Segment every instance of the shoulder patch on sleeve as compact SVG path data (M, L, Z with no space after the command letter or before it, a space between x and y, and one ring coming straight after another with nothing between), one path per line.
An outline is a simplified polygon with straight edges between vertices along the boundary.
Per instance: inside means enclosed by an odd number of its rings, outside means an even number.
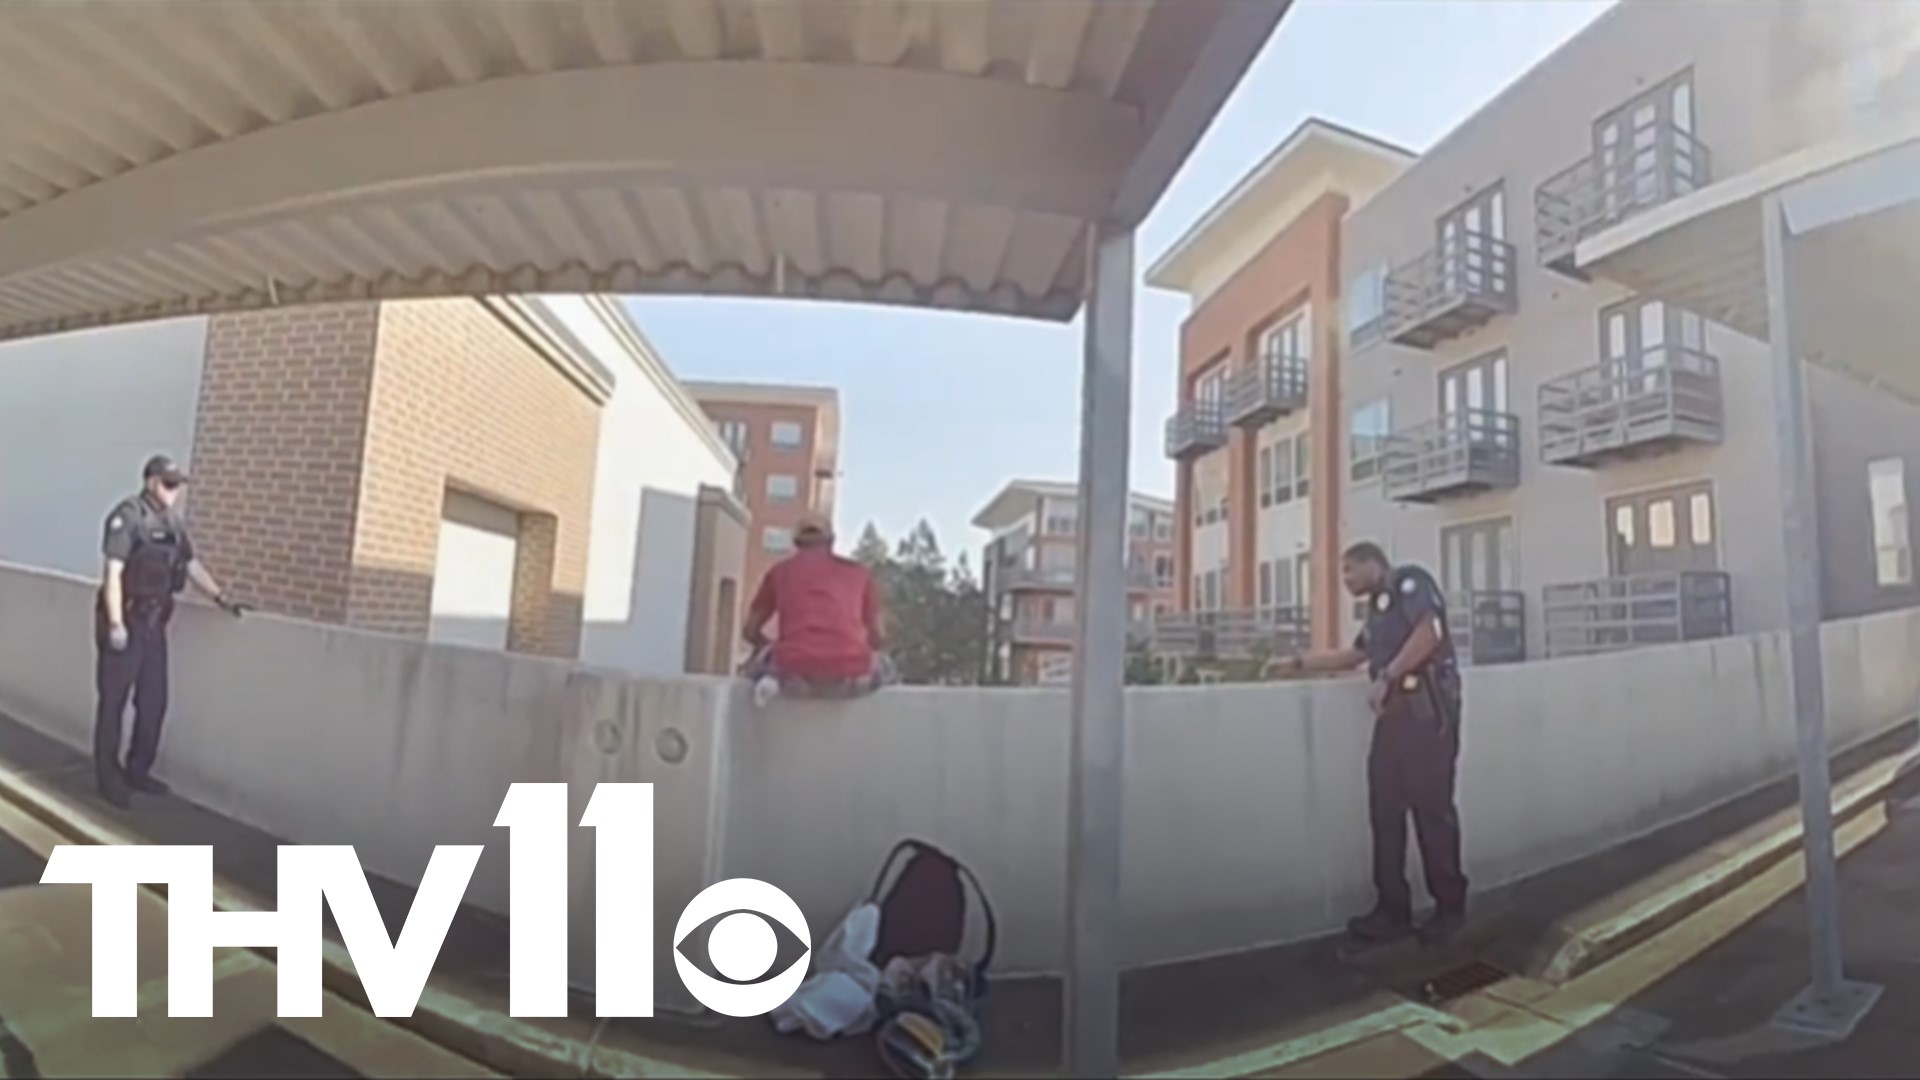
M108 526L109 530L117 530L123 527L123 518L117 513L109 519Z
M1400 584L1400 590L1403 594L1412 595L1419 589L1418 580L1410 574L1403 577Z

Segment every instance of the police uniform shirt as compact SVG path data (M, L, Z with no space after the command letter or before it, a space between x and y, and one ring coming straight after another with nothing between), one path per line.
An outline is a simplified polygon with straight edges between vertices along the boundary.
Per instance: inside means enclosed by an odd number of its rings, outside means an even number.
M158 507L143 495L136 495L119 503L109 515L104 527L103 554L108 558L127 563L137 548L147 544L172 546L175 550L173 564L168 570L187 565L194 557L192 546L187 530L179 515L170 510Z
M1445 602L1438 585L1426 571L1418 567L1406 566L1392 570L1384 588L1369 597L1366 623L1353 646L1366 654L1370 677L1378 678L1398 654L1415 629L1429 618L1439 618L1440 642L1428 660L1428 664L1450 662L1454 655L1446 618Z

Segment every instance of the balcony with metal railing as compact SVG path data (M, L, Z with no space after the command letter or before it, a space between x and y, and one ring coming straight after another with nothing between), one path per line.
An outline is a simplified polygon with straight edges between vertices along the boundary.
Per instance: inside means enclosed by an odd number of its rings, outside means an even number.
M1481 233L1459 233L1389 273L1385 281L1383 332L1388 339L1402 345L1425 349L1484 325L1497 316L1517 310L1513 247L1504 241Z
M1581 241L1645 211L1702 188L1711 182L1711 156L1708 148L1688 132L1670 125L1651 131L1651 146L1608 148L1591 154L1542 182L1535 192L1536 241L1542 265L1561 273L1584 280L1575 263L1575 250Z
M1384 437L1378 462L1385 498L1402 502L1429 503L1518 485L1520 472L1519 420L1514 415L1486 410L1464 410L1445 414L1433 421Z
M1062 621L1037 617L1020 617L1008 624L1008 640L1019 646L1070 647L1074 644L1075 625L1071 620ZM1154 625L1148 620L1130 620L1127 624L1127 639L1130 646L1145 644L1151 637Z
M1162 616L1153 620L1147 646L1155 655L1211 659L1242 659L1260 656L1278 656L1308 648L1310 640L1310 623L1307 608L1270 606L1266 608L1188 613Z
M1457 657L1464 663L1483 665L1523 661L1526 653L1525 602L1524 594L1517 591L1475 590L1450 593L1447 599L1449 614L1448 622Z
M1719 360L1697 349L1659 346L1632 357L1606 361L1542 383L1538 392L1538 423L1541 460L1550 464L1591 467L1610 461L1672 450L1689 442L1720 443L1724 422Z
M1308 385L1308 363L1304 357L1266 356L1231 377L1224 388L1225 420L1235 426L1256 429L1306 405Z
M1002 590L1072 590L1077 584L1077 570L1073 567L1041 567L1007 566L998 570L998 579ZM1148 591L1171 587L1160 582L1151 563L1137 560L1127 566L1127 582L1131 591Z
M1573 656L1728 636L1732 631L1730 576L1722 571L1674 571L1614 577L1549 586L1543 592L1542 617L1548 657Z
M1229 437L1223 409L1218 401L1195 401L1182 406L1167 422L1165 430L1165 452L1170 459L1180 460L1201 456L1226 445Z

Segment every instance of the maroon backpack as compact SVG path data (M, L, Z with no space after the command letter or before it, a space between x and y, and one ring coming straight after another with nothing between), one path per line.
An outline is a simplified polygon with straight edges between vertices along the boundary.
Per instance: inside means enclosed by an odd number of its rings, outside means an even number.
M873 963L882 969L894 958L946 954L958 959L967 924L968 887L979 903L985 921L986 939L983 955L972 967L975 998L984 993L987 971L995 950L998 929L991 906L973 873L953 857L924 841L909 838L900 842L889 855L876 878L870 897L881 913ZM908 857L896 876L892 872L904 853Z

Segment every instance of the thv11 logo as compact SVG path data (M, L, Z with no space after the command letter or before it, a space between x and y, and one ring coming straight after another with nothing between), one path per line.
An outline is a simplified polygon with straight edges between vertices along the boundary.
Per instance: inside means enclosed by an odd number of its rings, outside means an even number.
M40 882L92 886L92 1016L137 1016L137 910L140 885L167 886L168 1016L211 1017L214 948L276 948L278 1017L322 1016L323 906L331 911L374 1013L383 1017L409 1016L417 1005L484 848L480 845L437 845L399 935L390 940L355 850L347 845L283 845L278 852L277 911L216 912L213 902L213 854L211 846L56 846ZM762 881L737 877L708 886L682 909L673 936L675 965L684 987L703 1005L726 1016L747 1017L769 1013L790 998L805 976L812 943L804 914L785 892ZM595 996L598 1017L652 1017L654 1009L654 797L651 783L598 783L580 823L595 830ZM568 785L561 783L513 783L493 824L509 829L510 1012L515 1018L564 1017L568 1014ZM709 921L709 959L721 979L694 967L680 946ZM769 918L797 937L802 952L784 971L767 977L779 949Z

